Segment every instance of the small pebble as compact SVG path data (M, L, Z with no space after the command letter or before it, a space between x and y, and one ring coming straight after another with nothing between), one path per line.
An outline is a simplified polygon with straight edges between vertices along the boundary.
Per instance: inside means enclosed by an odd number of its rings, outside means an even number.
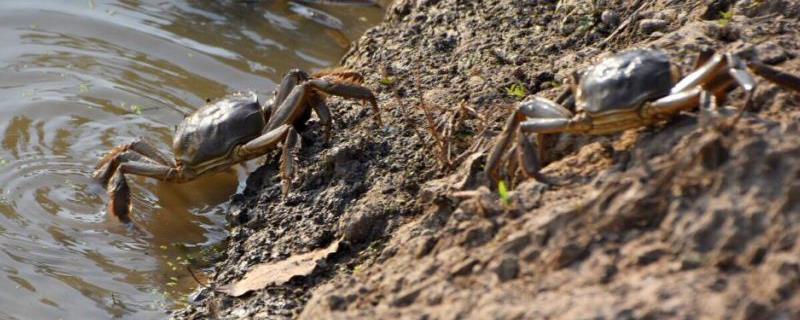
M661 31L665 29L668 23L664 20L656 19L644 19L639 22L639 27L642 32L646 34L650 34L657 31Z
M611 10L604 10L601 15L601 22L605 25L611 27L613 27L619 24L619 16L615 11Z

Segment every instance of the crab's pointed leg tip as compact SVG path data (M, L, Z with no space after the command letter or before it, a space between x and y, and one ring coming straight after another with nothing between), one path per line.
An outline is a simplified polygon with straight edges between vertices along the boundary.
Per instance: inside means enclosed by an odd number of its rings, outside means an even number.
M112 199L109 201L107 211L108 209L108 213L116 217L121 222L125 224L131 223L130 214L130 203L129 199L120 199L117 197L112 196Z
M109 196L108 209L108 213L113 215L118 218L121 222L125 223L130 221L129 215L131 210L130 191L123 174L118 171L111 177L107 192Z

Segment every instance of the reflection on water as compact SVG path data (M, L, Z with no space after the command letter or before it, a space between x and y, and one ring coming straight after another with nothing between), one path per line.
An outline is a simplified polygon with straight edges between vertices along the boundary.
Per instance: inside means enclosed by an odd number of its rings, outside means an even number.
M132 178L134 217L142 231L129 230L104 213L106 198L103 188L89 178L96 159L113 146L141 136L167 151L174 126L209 97L219 97L236 90L256 90L263 98L271 92L276 81L290 68L318 69L334 65L345 51L344 45L381 19L380 7L309 6L341 20L341 31L329 29L298 14L297 4L284 1L134 1L51 1L3 0L0 5L0 182L0 319L49 319L162 318L166 309L183 302L183 296L197 286L185 266L199 269L225 234L224 205L254 163L179 186L139 177Z

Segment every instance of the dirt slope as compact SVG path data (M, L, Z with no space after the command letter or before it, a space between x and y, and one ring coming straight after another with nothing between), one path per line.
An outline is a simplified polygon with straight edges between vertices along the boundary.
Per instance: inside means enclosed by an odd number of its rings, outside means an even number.
M452 158L471 147L484 148L498 132L518 96L536 94L552 98L561 91L560 82L572 72L629 47L655 47L665 50L684 72L688 72L699 49L749 50L763 61L800 75L800 5L795 1L599 1L594 8L588 1L520 1L401 0L392 4L385 23L367 32L343 60L343 65L365 73L367 85L377 90L385 124L378 128L368 108L336 98L329 99L336 121L332 142L322 143L320 127L313 120L304 134L300 173L287 200L281 200L276 154L248 179L248 189L232 201L230 215L233 225L226 258L217 265L211 284L193 297L194 306L173 314L177 318L473 318L742 318L800 318L800 141L800 96L760 80L751 109L733 130L721 132L712 125L701 125L695 112L681 114L665 124L604 137L561 136L543 173L565 184L550 187L530 179L516 186L505 205L493 190L465 199L452 196L454 190L475 189L483 182L480 153L462 160L460 168L445 168L439 161L440 150L428 129L420 98L438 120L454 114L461 102L477 111L486 121L469 116L452 130ZM310 275L235 299L214 290L242 278L254 266L323 248L343 237L345 243ZM741 107L744 95L738 90L729 95L726 106ZM526 88L521 94L507 93L514 84Z

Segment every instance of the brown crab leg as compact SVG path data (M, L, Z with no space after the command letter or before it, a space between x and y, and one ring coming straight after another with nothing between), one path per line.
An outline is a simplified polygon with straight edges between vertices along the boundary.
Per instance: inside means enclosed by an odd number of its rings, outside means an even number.
M283 103L292 90L300 83L309 79L308 73L298 69L292 69L285 75L275 95L274 105L279 106Z
M505 127L496 141L495 145L490 152L486 161L485 170L486 175L491 179L493 183L499 181L499 167L504 154L506 151L512 144L513 138L521 121L525 119L525 116L519 110L515 110L509 118L507 119Z
M524 135L520 133L517 139L517 160L520 165L525 176L530 178L531 177L542 183L548 184L552 184L553 182L540 173L541 167L540 157L531 142Z
M695 87L694 89L671 94L646 104L642 109L642 117L646 119L651 119L666 115L673 114L682 110L690 109L697 106L702 88L700 87Z
M719 118L718 106L715 99L715 95L708 91L701 91L699 98L699 122L702 127L707 127L713 123L712 121Z
M790 74L769 66L760 62L750 62L746 65L752 72L784 88L798 92L800 92L800 77Z
M743 88L746 93L746 100L744 105L740 107L736 115L730 123L729 126L735 125L739 120L745 111L749 109L756 87L756 82L753 78L752 74L748 71L747 66L737 57L733 54L729 53L726 56L729 68L728 73L736 82L739 86Z
M155 161L163 165L170 166L176 166L172 158L166 156L162 153L156 148L149 143L142 139L138 139L138 140L131 144L130 149L137 152L142 154L147 158Z
M521 103L508 119L504 129L487 159L485 170L486 174L495 182L499 180L499 166L504 154L510 147L516 133L522 122L528 123L531 121L549 121L568 122L572 115L570 111L554 102L545 98L535 97L531 100ZM535 119L524 121L530 118Z
M254 139L237 149L237 161L243 161L260 156L269 151L274 149L279 143L284 142L280 163L281 163L280 172L283 182L282 189L285 196L288 192L292 178L296 170L296 166L294 160L294 155L299 145L300 137L292 125L285 124L275 129L270 131Z
M109 154L102 159L93 173L92 177L104 185L108 184L112 176L117 170L120 163L130 161L137 161L143 159L142 155L138 153L118 147L113 149Z
M325 103L324 99L323 99L318 95L314 95L311 99L311 106L319 118L321 125L323 129L323 138L325 141L329 141L331 136L332 122L332 118L330 110Z
M192 180L197 177L190 171L184 170L159 164L136 161L132 161L130 162L122 163L119 167L118 171L124 174L131 174L150 177L163 181L182 183Z
M517 146L512 144L512 145L503 156L502 159L507 159L505 168L507 177L509 181L508 181L511 185L507 186L511 189L514 184L515 186L516 172L518 171L519 167L518 157L516 157L517 153Z
M124 223L130 222L129 216L131 203L130 200L130 190L127 183L125 175L130 174L145 176L155 178L163 181L178 182L184 182L196 178L191 172L178 169L160 164L147 162L133 161L121 163L109 182L107 188L107 192L109 196L108 212L119 218Z
M376 98L370 89L353 83L331 81L324 79L312 79L306 83L321 91L327 93L347 98L359 99L369 102L373 110L378 125L382 125L380 110L378 107Z
M103 184L107 184L112 175L116 170L118 165L123 162L145 160L169 166L174 166L173 162L166 157L154 147L140 138L131 143L113 148L110 152L101 159L96 167L96 169L93 173L93 178L99 181Z
M346 69L338 69L331 71L326 71L318 72L313 75L314 78L324 78L331 77L335 79L334 81L342 81L360 84L364 82L363 76L361 73L353 71Z
M690 73L676 84L671 90L671 94L674 94L690 90L697 86L708 82L722 72L724 72L724 70L727 65L727 59L722 54L715 54L711 59L696 70Z
M300 137L293 127L290 127L286 134L286 138L284 143L280 161L281 163L280 172L282 183L282 191L283 197L287 196L291 186L291 182L296 172L296 166L294 156L296 154L299 144Z
M692 71L694 71L698 69L707 63L714 56L715 52L713 49L706 49L708 50L704 50L700 51L695 60L695 62Z
M111 178L107 187L107 192L110 198L107 208L107 211L115 216L124 223L129 223L130 221L129 215L131 206L130 195L130 190L123 173L117 170Z
M747 70L745 64L733 54L729 53L725 55L715 55L710 61L688 76L672 89L672 94L647 104L642 111L643 117L649 119L661 115L672 114L682 110L691 109L700 103L705 86L709 91L704 94L713 93L717 96L723 96L730 86L734 82L743 88L747 95L747 101L732 122L735 123L748 106L756 86L756 82Z
M266 130L273 130L285 124L294 124L306 111L308 99L312 93L307 82L300 85L295 86L281 104L277 106L277 109L273 110L274 114L270 118L268 124L267 122Z
M285 124L277 128L269 131L243 145L236 150L237 161L245 161L262 155L275 148L280 143L284 141L288 132L291 127L289 124Z

